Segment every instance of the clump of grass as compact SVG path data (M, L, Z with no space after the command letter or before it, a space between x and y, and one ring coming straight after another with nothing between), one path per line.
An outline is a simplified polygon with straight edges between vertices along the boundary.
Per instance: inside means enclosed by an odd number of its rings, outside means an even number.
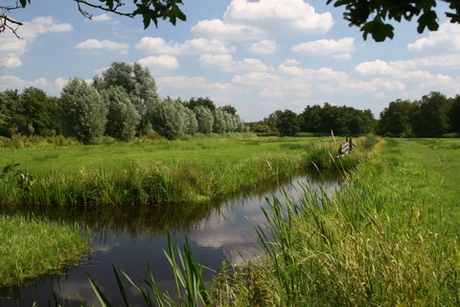
M89 243L88 239L83 237L79 234L79 230L73 227L66 227L53 223L40 221L33 218L29 219L24 217L13 217L1 216L0 221L0 287L16 285L19 285L28 279L37 277L41 275L60 270L80 259L82 254L89 249Z
M341 155L339 153L340 146L343 142L316 142L310 150L309 148L307 161L310 167L314 167L318 169L329 169L348 170L353 168L360 164L361 161L371 155L380 151L385 141L379 137L372 135L353 139L353 143L355 146L349 154Z

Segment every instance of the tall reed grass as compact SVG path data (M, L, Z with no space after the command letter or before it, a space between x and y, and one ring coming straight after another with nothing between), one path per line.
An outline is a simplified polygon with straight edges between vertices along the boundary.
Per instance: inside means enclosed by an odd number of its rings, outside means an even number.
M266 212L269 229L260 232L265 244L266 256L257 264L262 277L250 283L259 285L260 296L258 306L459 306L459 266L459 238L453 218L456 214L454 207L447 209L451 197L444 195L438 173L422 168L420 163L414 162L414 152L404 152L405 156L397 158L391 154L373 158L357 167L348 178L338 195L332 199L317 196L307 191L301 202L294 202L287 197L283 200L275 199L271 201L271 210ZM239 287L231 292L233 297L248 296L247 286ZM255 306L240 300L237 306ZM227 297L225 305L235 299Z

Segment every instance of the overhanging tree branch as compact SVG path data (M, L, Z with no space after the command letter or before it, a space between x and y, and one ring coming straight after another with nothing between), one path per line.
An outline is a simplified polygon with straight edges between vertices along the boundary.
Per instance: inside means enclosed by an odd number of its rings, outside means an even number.
M1 15L0 16L0 33L4 32L6 30L10 30L17 38L21 38L20 37L17 33L17 29L21 26L23 25L23 23L10 18L7 16L3 14ZM12 24L16 26L12 26L9 24Z
M13 10L15 10L20 8L22 7L18 4L17 4L13 6L0 6L0 10L3 12L0 15L0 33L4 32L5 30L9 30L18 38L20 38L16 31L19 27L23 25L23 23L21 22L8 17L7 13Z
M115 6L109 7L105 7L101 5L97 5L83 0L75 0L73 1L77 2L79 12L84 16L87 18L91 19L93 15L89 13L82 9L81 4L87 5L87 6L105 11L117 14L118 15L132 18L136 16L132 13L126 13L118 11L116 10L120 7L124 5L122 2L118 2Z

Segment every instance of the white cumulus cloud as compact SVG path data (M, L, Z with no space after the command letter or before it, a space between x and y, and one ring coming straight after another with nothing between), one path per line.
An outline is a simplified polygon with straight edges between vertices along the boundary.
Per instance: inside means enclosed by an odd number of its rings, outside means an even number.
M93 21L108 21L112 20L112 16L111 18L108 14L103 13L103 14L96 16L92 16L91 19Z
M354 71L355 71L362 75L397 75L401 73L401 71L388 63L379 59L374 61L363 62L357 65L354 69Z
M246 58L241 61L237 61L233 59L232 55L228 54L205 54L200 56L199 60L202 66L206 68L217 68L227 72L248 71L268 71L274 69L265 64L259 59L250 58Z
M62 78L58 78L53 81L50 81L45 78L39 78L32 80L26 80L10 75L4 75L0 77L0 91L4 91L8 89L21 89L31 87L36 87L41 89L48 93L49 95L53 95L58 96L63 87L67 81Z
M152 71L154 72L158 70L171 70L179 67L179 64L177 60L174 56L166 55L162 55L160 56L151 56L143 58L137 61L140 64L147 67Z
M201 88L205 87L207 82L205 78L201 77L174 76L170 76L166 77L162 77L156 80L159 88L182 88L180 89L189 88Z
M350 53L355 51L354 38L350 37L346 37L338 40L330 39L323 39L314 41L306 42L296 45L291 48L292 51L303 54L324 55L332 55L337 58L350 59L351 57Z
M248 47L248 50L253 53L264 54L274 54L277 49L277 45L275 41L276 40L270 40L264 39L252 44Z
M73 27L67 23L61 23L55 19L49 16L41 16L33 19L29 22L23 22L23 25L17 29L17 33L22 39L18 39L10 30L1 34L0 50L1 56L4 60L0 60L0 64L6 67L15 67L22 66L22 62L20 58L29 48L31 43L33 43L38 36L45 33L58 32L65 32L73 30Z
M73 30L72 24L64 23L60 23L52 17L48 16L40 16L33 19L29 22L24 22L24 25L19 28L17 32L22 38L26 39L32 39L43 33L56 32L67 32Z
M230 40L265 39L287 34L292 35L311 33L325 33L333 26L334 22L332 16L329 12L323 13L316 13L315 9L308 3L301 0L260 0L256 2L252 2L245 0L232 0L225 13L222 20L220 19L204 20L199 22L192 28L192 32L201 37L214 38L218 38Z
M159 37L143 37L135 46L136 50L150 54L169 54L173 55L186 54L215 53L228 53L235 52L236 48L232 46L228 46L228 43L219 39L211 39L199 38L185 41L184 43L172 42L167 42L163 39Z
M3 65L6 67L18 67L22 66L22 61L17 57L11 57L6 59Z
M447 54L456 54L457 56L460 49L460 28L457 24L447 23L447 22L440 25L438 31L430 32L428 37L421 38L417 40L413 43L408 45L407 47L409 51L420 54L432 55Z
M91 39L89 39L85 41L78 44L74 47L81 50L92 51L119 51L119 52L124 54L128 53L129 47L129 45L125 43L120 43L108 40L107 39L103 40Z

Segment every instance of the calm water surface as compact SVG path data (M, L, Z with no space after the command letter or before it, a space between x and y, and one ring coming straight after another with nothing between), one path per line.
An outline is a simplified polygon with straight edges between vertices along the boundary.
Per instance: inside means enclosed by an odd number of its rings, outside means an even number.
M68 223L77 223L91 229L92 245L92 252L84 257L81 264L73 267L64 272L43 277L23 287L8 289L0 289L0 307L19 306L31 306L36 302L41 306L47 306L53 302L53 291L59 302L65 306L79 306L83 303L88 306L100 306L85 274L90 274L102 289L113 305L120 306L124 304L117 287L113 272L113 266L126 272L139 286L143 286L142 276L146 276L149 263L161 289L172 290L172 272L161 248L167 246L166 229L172 229L176 240L181 247L187 234L195 258L211 269L216 269L224 259L239 263L243 261L241 257L253 257L259 255L261 248L254 227L266 223L261 207L268 208L267 198L277 197L282 199L283 190L296 199L301 195L301 187L317 188L321 187L332 194L338 187L337 179L316 178L312 176L300 176L269 192L248 194L237 197L212 207L205 208L200 212L192 211L186 204L176 207L174 211L167 212L154 208L106 208L102 210L91 208L76 209L72 212L69 208L53 208L37 209L33 214L39 217L43 216L50 220L58 220ZM144 306L143 301L134 288L126 280L124 284L134 306ZM214 274L208 270L205 275L209 279ZM13 214L13 212L3 209L3 214Z

